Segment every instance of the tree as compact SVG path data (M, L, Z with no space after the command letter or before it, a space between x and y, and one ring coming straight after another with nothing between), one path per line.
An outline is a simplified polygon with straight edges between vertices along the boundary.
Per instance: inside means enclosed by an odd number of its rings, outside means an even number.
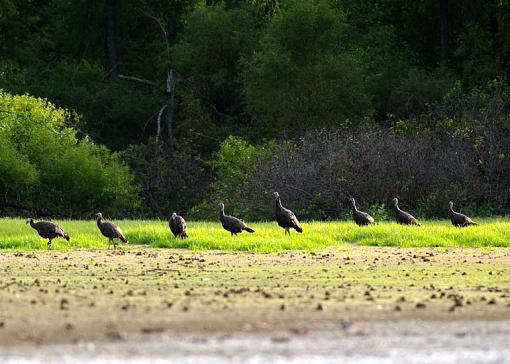
M196 9L190 14L183 30L181 40L172 48L172 55L177 69L191 79L191 86L203 103L221 114L237 114L242 113L241 83L242 83L241 73L244 63L244 59L248 58L254 47L257 36L257 31L255 27L255 19L245 8L225 9L222 5Z
M261 49L255 53L248 65L245 74L245 101L248 111L256 120L259 127L270 135L283 131L301 135L308 128L312 128L343 125L353 119L361 119L372 114L370 97L366 91L363 71L357 53L349 48L346 19L341 10L335 10L323 2L293 1L285 12L280 13L273 18L261 42Z
M441 58L444 62L448 57L450 52L449 45L449 39L448 16L448 7L449 3L448 0L440 0L440 28L441 50Z
M116 23L117 11L116 0L106 0L106 11L107 15L106 30L106 38L107 50L109 65L109 72L110 76L113 80L117 80L118 76L118 61L117 48Z

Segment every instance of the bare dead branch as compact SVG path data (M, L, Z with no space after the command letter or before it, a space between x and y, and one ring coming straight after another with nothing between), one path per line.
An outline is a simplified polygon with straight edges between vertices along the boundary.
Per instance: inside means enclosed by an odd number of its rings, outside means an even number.
M157 120L157 129L155 138L158 141L161 135L161 118L164 111L167 107L169 105L165 104L160 110L158 113Z
M143 79L138 77L122 75L118 75L118 78L121 79L136 82L156 87L158 85L154 82L146 79Z
M167 31L163 22L161 19L149 13L145 12L144 14L149 18L155 21L158 25L163 35L164 40L166 48L166 54L168 63L170 66L170 48Z

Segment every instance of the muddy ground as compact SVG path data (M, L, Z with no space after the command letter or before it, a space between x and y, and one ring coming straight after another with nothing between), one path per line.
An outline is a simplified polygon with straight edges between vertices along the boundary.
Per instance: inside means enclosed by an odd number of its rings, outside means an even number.
M276 254L235 253L214 251L158 250L134 246L121 251L85 250L18 252L0 252L0 356L20 355L20 348L45 348L51 352L65 344L67 353L82 347L108 352L112 346L125 355L137 345L152 353L159 351L150 346L161 342L172 343L170 351L187 356L204 351L206 362L211 362L222 340L239 340L229 344L234 353L222 352L226 357L247 352L275 354L282 350L284 357L309 353L318 348L339 358L339 342L344 351L361 343L364 350L372 350L388 340L403 350L412 351L412 343L403 344L412 336L417 349L430 349L433 355L435 344L444 343L448 353L458 345L474 351L476 342L484 359L494 350L494 363L509 361L510 313L510 249L415 249L346 246L319 252L287 252Z

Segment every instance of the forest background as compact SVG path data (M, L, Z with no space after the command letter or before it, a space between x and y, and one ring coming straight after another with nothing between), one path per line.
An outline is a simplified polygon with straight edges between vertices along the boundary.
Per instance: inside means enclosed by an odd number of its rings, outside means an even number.
M505 213L510 207L510 1L491 0L427 0L421 1L311 0L121 0L90 1L80 0L0 0L0 216L30 215L86 219L99 210L111 217L167 218L173 210L195 219L216 219L219 201L226 204L228 212L249 219L272 219L271 191L278 190L284 200L302 219L338 219L349 213L345 196L353 196L378 219L386 217L389 200L396 196L419 216L445 217L450 198L467 213L486 216Z

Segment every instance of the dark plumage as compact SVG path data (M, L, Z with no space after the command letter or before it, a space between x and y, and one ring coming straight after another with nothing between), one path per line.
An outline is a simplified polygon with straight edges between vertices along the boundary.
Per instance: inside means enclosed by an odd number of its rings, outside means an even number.
M225 215L224 210L224 205L222 202L220 205L220 220L224 229L232 233L230 235L236 235L244 230L251 233L256 232L251 228L242 220L233 216Z
M47 246L51 248L51 241L55 238L62 237L69 242L70 238L64 231L61 227L51 222L46 221L34 222L32 218L31 218L26 221L27 224L30 223L30 226L36 230L41 237L48 240Z
M290 210L282 206L281 200L278 192L273 192L272 195L275 200L275 210L276 220L279 226L285 229L285 236L286 234L290 235L290 229L292 228L296 230L297 232L302 233L303 229L300 227L299 222L295 214Z
M352 214L353 218L357 225L362 226L373 224L375 221L373 217L367 213L365 212L359 211L356 206L356 203L354 198L350 198L349 201L352 207Z
M187 227L186 222L182 216L178 215L174 212L171 216L169 220L169 225L170 229L174 236L175 237L185 238L188 237L187 232Z
M455 226L459 227L463 227L471 225L479 225L475 222L469 217L461 213L455 212L453 209L453 201L449 201L449 212L452 224Z
M421 225L416 218L407 212L404 211L399 208L398 204L398 200L399 199L395 198L392 201L393 205L393 209L395 214L395 216L397 223L407 225L412 225L421 226Z
M108 242L108 249L112 243L115 250L116 244L114 239L118 238L127 245L128 241L121 229L116 225L110 222L102 221L102 213L96 213L95 218L97 221L97 225L102 234L109 239Z

